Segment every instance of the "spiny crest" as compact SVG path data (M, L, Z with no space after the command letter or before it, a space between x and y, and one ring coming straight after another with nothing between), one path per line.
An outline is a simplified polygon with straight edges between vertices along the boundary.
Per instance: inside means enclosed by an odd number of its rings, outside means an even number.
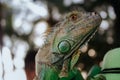
M47 35L51 32L51 28L49 27L47 27L47 31L46 29L45 34Z
M53 27L48 27L46 31L45 32L46 35L51 35L52 32L53 34L56 30L58 26L59 27L61 23L62 22L60 22L56 23Z
M44 32L46 39L45 40L45 44L49 44L47 43L50 42L53 38L53 34L54 36L56 32L60 26L61 23L60 22L54 25L56 26L53 27L48 27L45 33Z

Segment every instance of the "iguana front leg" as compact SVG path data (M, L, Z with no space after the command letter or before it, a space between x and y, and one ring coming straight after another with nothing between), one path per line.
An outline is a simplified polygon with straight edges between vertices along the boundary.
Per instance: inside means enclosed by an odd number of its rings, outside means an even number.
M59 75L60 77L64 77L68 76L69 67L71 69L73 69L79 58L81 53L82 53L80 50L79 48L79 50L75 52L72 56L72 58L64 61L61 72Z
M71 80L70 75L74 73L74 71L78 71L76 70L74 70L74 66L76 63L79 57L79 53L77 52L81 46L83 46L91 37L94 34L98 27L101 22L101 17L97 14L93 12L91 13L83 11L85 12L83 12L78 10L74 10L74 11L67 13L63 18L56 26L57 27L52 28L52 30L48 36L47 37L45 44L38 52L36 56L36 74L37 78L35 79L42 80L58 80L60 77L61 79L60 74L63 72L64 72L64 68L61 67L65 65L69 68L68 69L67 73L68 75L67 79ZM66 65L66 64L70 64L71 65ZM76 76L78 73L76 74L75 72ZM77 79L80 80L80 79L81 78ZM62 69L63 71L61 71Z
M57 70L58 72L57 68L54 68L56 67L52 65L50 61L51 61L51 57L50 56L54 55L49 53L50 50L48 44L47 45L43 45L45 46L40 49L39 50L36 56L36 78L35 76L34 80L58 80L59 76L58 78L58 73Z
M65 80L73 80L71 79L78 80L84 80L79 70L77 70L77 67L75 70L75 64L77 63L81 53L82 53L80 49L73 54L71 59L65 60L63 65L62 68L62 69L59 75L60 78L65 77ZM77 78L74 78L75 75ZM72 75L71 76L71 74L72 74ZM62 79L61 78L61 80L62 80Z

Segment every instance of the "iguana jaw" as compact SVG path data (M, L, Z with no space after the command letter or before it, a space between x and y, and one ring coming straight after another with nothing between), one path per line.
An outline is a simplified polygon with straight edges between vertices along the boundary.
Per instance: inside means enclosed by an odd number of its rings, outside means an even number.
M89 33L85 35L83 39L81 39L77 42L76 42L75 46L74 44L69 54L64 57L64 60L68 59L70 57L81 47L86 43L94 36L97 31L97 28L99 27L97 27Z

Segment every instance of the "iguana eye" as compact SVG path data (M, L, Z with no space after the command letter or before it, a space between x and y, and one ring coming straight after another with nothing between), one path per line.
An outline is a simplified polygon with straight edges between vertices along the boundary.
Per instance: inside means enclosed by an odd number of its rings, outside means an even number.
M77 14L71 14L70 16L70 20L71 20L73 21L77 19Z
M61 53L64 54L68 52L71 48L71 47L70 43L66 40L61 41L58 45L58 48Z

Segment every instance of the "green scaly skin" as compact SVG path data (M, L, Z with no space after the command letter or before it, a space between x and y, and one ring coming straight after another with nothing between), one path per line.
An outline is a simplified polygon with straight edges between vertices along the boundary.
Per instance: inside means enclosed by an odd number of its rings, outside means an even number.
M34 80L83 80L83 79L79 71L75 68L75 64L76 64L79 57L81 53L79 49L90 39L92 35L96 30L101 22L101 18L97 13L93 12L88 12L77 10L73 10L75 11L70 12L63 16L63 17L60 22L56 24L54 28L51 29L49 34L47 36L47 40L46 38L45 45L44 44L42 48L40 48L36 56L36 76Z

